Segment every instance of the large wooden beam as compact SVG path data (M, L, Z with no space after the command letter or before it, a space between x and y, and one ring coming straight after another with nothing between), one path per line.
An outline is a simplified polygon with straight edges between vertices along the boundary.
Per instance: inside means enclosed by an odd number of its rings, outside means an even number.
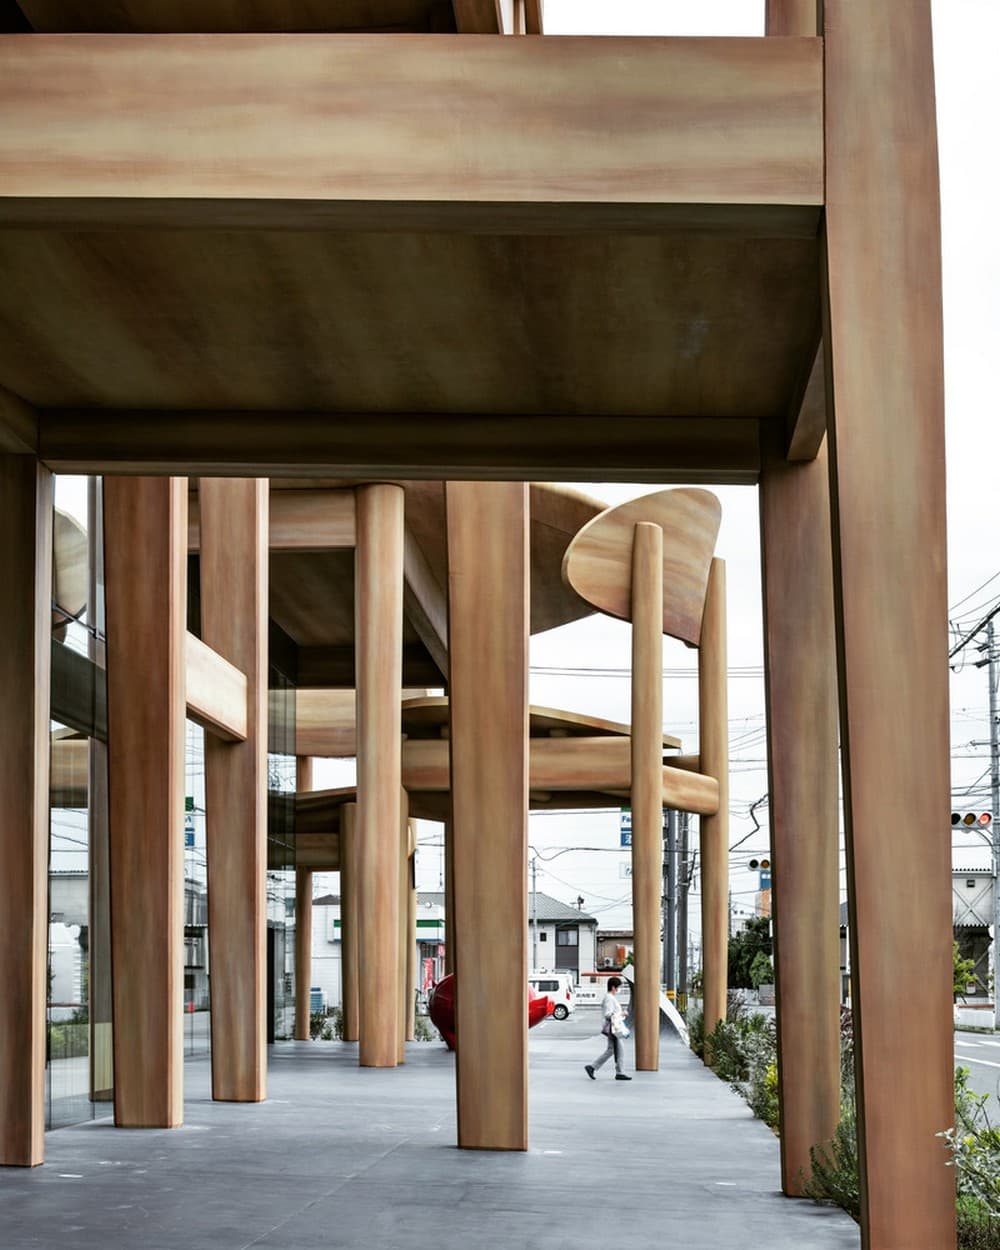
M39 416L39 456L55 471L70 473L184 473L197 476L236 474L271 476L430 479L460 476L470 480L554 480L672 483L756 484L759 472L758 421L728 417L655 419L625 416L505 416L453 414L343 414L49 410Z
M448 670L448 637L447 598L414 534L407 526L405 535L404 558L404 612L446 681Z
M185 639L186 704L188 717L214 735L228 741L245 741L247 734L247 676L194 635L188 632Z
M8 598L4 611L4 644L0 649L0 858L4 866L0 898L0 984L3 988L4 1004L0 1022L0 1165L33 1166L42 1163L44 1151L48 910L49 793L49 693L51 614L52 496L50 475L30 456L0 454L0 559Z
M577 206L594 229L633 219L662 229L669 220L660 205L817 206L822 203L822 45L819 39L561 38L464 40L458 56L454 36L216 35L206 39L161 35L0 36L0 79L6 84L0 130L0 221L76 229L88 222L117 226L420 229L474 225L480 229L552 228L554 206ZM497 100L503 100L505 133L518 135L516 144L497 139Z
M628 791L632 783L631 746L629 738L596 737L592 738L532 738L529 744L529 784L533 791ZM402 782L410 791L447 791L452 783L448 763L448 743L444 740L410 739L402 747ZM662 805L703 815L714 815L720 808L720 783L714 776L674 767L661 764Z
M355 545L354 493L351 489L314 491L293 489L271 491L269 499L269 542L271 551L321 551L350 548ZM200 499L195 493L189 500L189 550L197 551L199 547L200 523Z
M296 690L296 754L302 756L337 758L352 758L357 752L356 727L356 694L354 689L303 689Z
M839 792L837 695L827 449L813 463L791 464L784 459L784 430L772 429L764 446L760 502L771 839L774 864L773 899L783 1190L799 1196L812 1171L810 1149L828 1145L840 1116Z
M631 569L632 665L631 731L632 885L635 964L635 1006L633 1010L636 1070L658 1071L659 1025L661 900L663 888L663 545L663 530L656 524L641 522L634 526Z
M449 482L445 486L449 569L451 766L452 770L455 920L463 941L456 951L458 1144L465 1148L523 1150L527 1149L527 896L529 552L528 488L522 484Z
M182 839L185 755L186 519L187 481L180 478L105 479L104 486L105 579L106 591L110 870L115 1124L124 1127L169 1127L181 1124L183 1114L183 936L184 872Z
M700 822L704 1023L706 1036L726 1016L728 976L729 895L729 793L726 593L725 562L714 557L711 567L704 610L699 656L699 747L701 763L707 774L717 779L719 787L717 814L703 817Z
M200 483L201 525L201 630L205 643L241 670L247 679L247 724L245 741L228 742L207 734L205 743L206 813L211 984L212 1084L214 1099L239 1102L263 1100L266 1089L266 964L267 658L268 492L266 480L212 479Z
M863 1245L869 1250L931 1250L955 1244L955 1177L935 1135L954 1122L953 1077L951 851L946 829L950 798L945 503L945 459L939 197L930 0L872 6L864 0L825 0L827 204L825 245L828 307L824 334L831 431L831 480L854 1015ZM884 813L906 811L906 822L885 822Z
M359 488L357 495L357 529L355 602L357 667L357 898L360 948L364 953L365 992L359 994L359 1058L362 1066L391 1067L397 1063L399 988L398 972L400 879L399 850L401 771L402 610L404 545L404 493L400 486L383 484Z

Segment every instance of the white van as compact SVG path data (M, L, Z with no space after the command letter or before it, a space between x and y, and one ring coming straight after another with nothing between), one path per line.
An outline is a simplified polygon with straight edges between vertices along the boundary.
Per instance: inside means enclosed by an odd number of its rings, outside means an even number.
M553 1014L556 1019L564 1021L575 1008L575 991L573 979L570 974L562 972L536 971L529 974L529 984L539 993L549 995L555 1004Z

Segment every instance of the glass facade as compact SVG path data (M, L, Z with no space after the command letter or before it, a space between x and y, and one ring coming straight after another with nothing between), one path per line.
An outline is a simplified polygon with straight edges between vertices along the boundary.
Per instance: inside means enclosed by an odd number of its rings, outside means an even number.
M75 477L55 478L52 619L51 749L46 1104L47 1128L90 1119L112 1095L109 869L108 854L105 650L100 480Z
M268 1041L282 1040L293 1037L295 1010L295 865L294 798L296 786L295 727L295 687L289 676L272 663L269 667L268 728L268 804L267 927Z

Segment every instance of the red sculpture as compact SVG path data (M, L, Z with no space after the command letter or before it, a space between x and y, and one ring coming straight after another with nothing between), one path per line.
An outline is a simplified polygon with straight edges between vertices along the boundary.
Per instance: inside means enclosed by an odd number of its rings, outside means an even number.
M441 1034L450 1050L455 1050L455 974L448 974L430 992L428 1007L430 1019ZM532 1028L554 1012L555 1003L548 995L539 993L529 985L528 990L528 1027Z

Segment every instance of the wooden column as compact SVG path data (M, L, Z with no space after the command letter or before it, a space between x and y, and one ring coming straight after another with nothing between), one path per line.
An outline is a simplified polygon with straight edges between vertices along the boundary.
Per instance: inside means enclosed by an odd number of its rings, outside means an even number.
M444 821L443 828L445 879L444 899L445 945L444 970L446 975L454 974L455 962L455 952L457 945L457 931L455 926L453 834L453 821Z
M340 808L340 880L341 966L343 1037L345 1041L357 1042L359 1035L359 942L358 933L356 803L347 803Z
M874 5L864 0L825 0L826 261L828 317L824 330L831 442L831 487L858 1103L862 1233L865 1250L935 1250L955 1244L955 1176L935 1134L953 1123L952 924L950 846L947 822L950 802L943 380L939 205L930 0Z
M3 642L0 648L0 861L4 866L0 896L0 984L4 989L4 1005L0 1017L0 1165L34 1166L43 1162L46 1031L46 975L48 924L49 746L52 555L52 494L50 474L32 456L0 455L0 566L4 571L6 595Z
M247 740L233 743L205 734L206 803L213 1098L225 1101L254 1102L266 1097L266 899L267 741L268 485L267 480L202 478L199 487L201 532L200 536L202 640L245 674L247 681Z
M829 1142L840 1116L839 967L839 839L837 695L827 449L813 462L794 464L783 459L784 431L775 427L763 439L760 505L773 893L773 905L781 1125L782 1182L785 1193L798 1196L811 1173L810 1148Z
M465 1148L525 1150L527 1146L527 859L529 566L528 541L528 487L522 483L450 483L445 484L449 571L451 766L453 813L455 920L463 941L456 951L458 1144Z
M706 1035L726 1016L728 967L729 900L728 721L725 562L715 557L711 565L704 610L699 656L699 728L701 769L719 781L719 812L713 816L702 816L700 820L704 1022Z
M415 1041L416 997L418 968L417 949L417 908L418 900L415 882L415 851L409 855L407 865L407 930L406 967L407 1000L406 1007L406 1040ZM415 821L410 821L409 846L415 847L416 834Z
M380 484L357 489L357 537L355 575L357 727L357 904L365 983L359 994L359 1059L362 1066L391 1067L398 1062L399 947L402 640L402 612L404 533L404 495L400 486Z
M407 791L400 789L400 821L398 875L399 890L398 903L398 922L397 973L399 990L397 1024L397 1063L405 1063L405 1046L407 1035L407 1010L408 936L407 929L409 918L409 807Z
M660 946L662 874L663 724L663 532L659 525L643 522L634 525L631 589L632 645L631 735L632 881L636 1000L633 1012L636 1068L641 1071L658 1071L659 1045Z
M105 578L107 638L108 763L115 1123L122 1127L173 1127L183 1118L183 911L184 901L183 830L186 708L184 662L187 574L187 479L179 478L108 477L104 483Z
M310 1040L311 995L312 919L313 874L311 869L296 868L295 1009L295 1025L294 1036L296 1040ZM296 792L310 791L313 787L312 757L299 755L296 760Z

